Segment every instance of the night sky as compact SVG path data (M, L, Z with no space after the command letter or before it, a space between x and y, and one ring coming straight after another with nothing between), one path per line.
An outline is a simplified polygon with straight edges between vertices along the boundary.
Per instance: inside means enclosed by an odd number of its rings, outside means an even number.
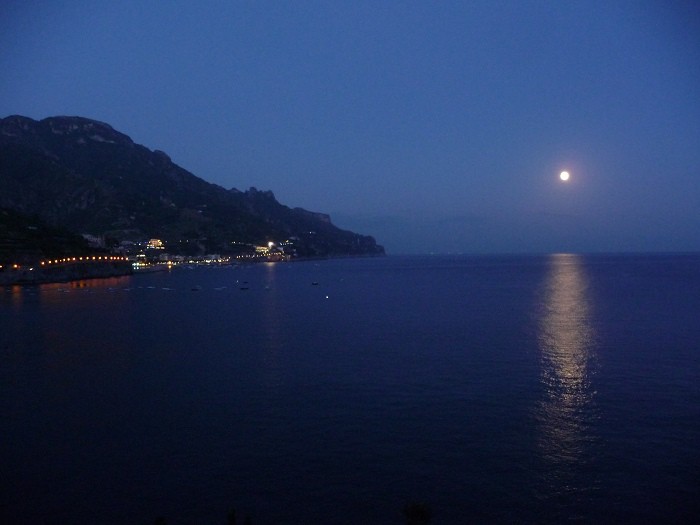
M700 4L691 2L595 1L322 2L60 1L5 0L0 8L0 116L19 114L37 119L59 115L77 115L104 121L146 147L166 151L175 162L201 178L228 188L272 190L282 204L329 213L337 226L375 236L389 253L472 253L678 251L700 250ZM558 180L562 169L572 173L568 183Z

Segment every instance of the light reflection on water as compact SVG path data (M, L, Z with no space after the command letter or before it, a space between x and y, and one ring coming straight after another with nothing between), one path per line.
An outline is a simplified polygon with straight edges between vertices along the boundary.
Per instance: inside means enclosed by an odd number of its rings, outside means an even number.
M538 322L538 342L541 354L541 381L543 388L543 397L537 409L538 437L538 446L544 466L545 497L575 493L581 489L576 477L592 458L595 437L590 428L596 417L595 399L596 393L591 380L594 373L595 343L595 333L592 323L591 301L588 292L588 282L579 256L567 254L552 255Z
M5 484L0 486L0 523L91 523L145 523L162 514L178 523L215 523L233 505L250 508L254 523L399 523L401 506L413 499L431 504L439 523L680 522L697 509L698 421L697 355L698 259L598 258L559 256L517 259L429 259L346 260L153 273L113 280L0 289L0 406L6 421L0 455Z
M272 262L264 263L264 288L265 292L262 297L262 312L264 334L261 334L265 343L261 346L264 351L263 357L265 376L265 385L268 390L277 389L283 381L281 353L284 342L284 335L282 331L282 321L280 317L280 309L282 308L278 295L277 281L279 269L279 265Z

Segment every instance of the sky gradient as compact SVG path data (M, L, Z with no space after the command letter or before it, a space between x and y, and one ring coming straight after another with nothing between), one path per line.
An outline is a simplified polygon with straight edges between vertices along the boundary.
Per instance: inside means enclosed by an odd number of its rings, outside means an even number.
M37 119L59 115L77 115L104 121L149 148L166 151L176 163L200 177L225 187L271 189L281 203L330 214L336 226L375 236L389 253L470 253L683 251L700 250L700 9L693 2L501 1L468 2L296 1L292 2L78 1L48 2L9 0L0 9L0 116L19 114ZM564 168L572 174L567 184L557 178Z

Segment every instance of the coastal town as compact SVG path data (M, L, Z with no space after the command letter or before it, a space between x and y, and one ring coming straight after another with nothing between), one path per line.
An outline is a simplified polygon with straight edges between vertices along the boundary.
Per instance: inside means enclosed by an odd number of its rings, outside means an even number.
M88 254L82 253L65 256L32 260L30 256L17 256L14 261L0 261L0 285L25 284L127 275L133 273L165 270L180 266L207 265L226 265L265 262L285 262L297 257L293 238L280 242L269 241L264 245L238 244L237 254L219 254L181 255L182 248L178 246L168 249L168 243L160 239L152 238L141 242L123 241L106 253L96 252ZM105 250L104 238L90 235L83 235L92 250Z
M169 251L167 243L160 239L149 239L148 241L140 242L123 241L114 251L130 259L136 269L164 264L172 266L182 264L227 264L237 262L277 262L288 261L297 256L293 238L280 242L269 241L263 245L257 245L233 242L230 244L237 245L236 254L223 255L219 254L183 255L181 246ZM179 241L179 246L184 242Z

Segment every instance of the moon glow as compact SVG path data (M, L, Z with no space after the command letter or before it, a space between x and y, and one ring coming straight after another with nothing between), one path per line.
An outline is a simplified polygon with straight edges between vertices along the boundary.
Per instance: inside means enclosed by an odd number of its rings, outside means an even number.
M562 171L559 176L559 178L563 181L568 181L570 177L570 175L568 171Z

